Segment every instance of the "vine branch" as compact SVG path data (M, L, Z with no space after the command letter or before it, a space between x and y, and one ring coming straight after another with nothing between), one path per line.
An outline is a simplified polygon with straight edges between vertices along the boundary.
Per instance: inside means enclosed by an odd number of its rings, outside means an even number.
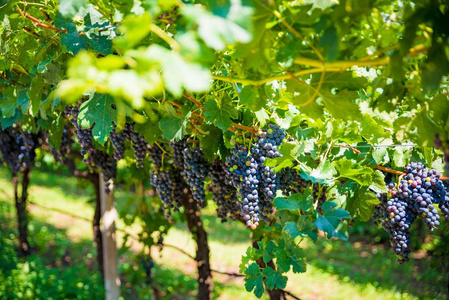
M180 50L180 45L170 36L162 29L156 25L155 24L151 24L150 26L150 30L167 43L173 50L178 51Z
M61 29L54 27L54 26L42 23L40 20L23 11L19 8L17 8L17 12L21 14L24 17L31 20L35 26L45 28L56 31L64 33L68 33L66 29Z

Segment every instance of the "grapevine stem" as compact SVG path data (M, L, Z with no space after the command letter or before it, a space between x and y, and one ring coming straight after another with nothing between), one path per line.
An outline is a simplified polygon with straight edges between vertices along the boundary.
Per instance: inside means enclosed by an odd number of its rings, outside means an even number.
M328 72L342 72L347 69L356 66L362 67L371 66L379 66L387 64L390 62L390 57L387 56L382 58L374 60L365 61L366 58L362 58L358 60L354 61L326 62L322 62L317 60L306 58L297 58L293 61L298 64L310 66L315 68L306 69L299 71L293 74L296 77L309 74ZM293 78L288 74L284 75L257 80L234 78L215 75L211 75L213 79L231 83L240 83L242 84L259 86L277 80L285 80ZM429 50L423 45L418 45L410 50L408 57L412 57L426 52Z
M31 20L35 26L45 28L56 31L64 33L68 33L66 29L60 29L47 24L42 23L40 20L23 11L19 8L17 8L17 10L22 16Z
M231 126L236 127L236 128L248 131L252 133L257 133L257 130L251 127L246 126L234 123L232 123Z
M51 19L49 15L44 9L45 8L40 7L39 10L46 18L47 21L50 21Z
M169 44L172 49L176 51L179 51L180 49L180 45L162 29L156 25L155 24L151 24L150 26L150 30L158 36L168 44Z
M183 96L192 102L196 105L201 108L202 106L203 108L203 104L198 101L190 96L186 94L183 94Z
M248 131L252 133L257 133L257 129L255 129L255 128L242 125L236 123L232 123L231 126L236 127L236 128ZM185 97L191 101L196 104L197 103L201 105L200 108L202 108L202 104L193 98L185 94L184 93L184 97ZM205 117L202 115L196 112L192 112L192 116L193 115L202 119L205 120ZM183 108L183 105L173 101L170 102L175 106L179 108ZM227 129L234 133L237 131L233 128L231 127Z
M286 80L292 78L291 74L284 75L257 80L245 79L233 78L221 76L213 75L212 76L213 79L231 83L238 83L250 85L258 86L274 81ZM325 70L321 67L317 68L312 68L303 70L293 73L293 77L298 77L304 75L326 72L340 72L343 70L340 68L330 68Z
M0 73L0 78L1 78L11 83L12 84L20 85L21 86L25 86L24 84L20 83L9 78Z
M23 30L29 33L37 38L40 38L40 35L35 32L29 28L25 26L23 26Z
M366 57L353 61L324 62L312 59L301 57L295 59L294 62L301 65L307 65L313 67L324 67L325 70L332 69L339 69L342 71L349 68L356 66L360 67L375 66L379 66L387 64L391 61L389 56L385 56L385 57L373 60L366 60ZM428 48L421 44L411 48L407 57L412 57L427 52Z

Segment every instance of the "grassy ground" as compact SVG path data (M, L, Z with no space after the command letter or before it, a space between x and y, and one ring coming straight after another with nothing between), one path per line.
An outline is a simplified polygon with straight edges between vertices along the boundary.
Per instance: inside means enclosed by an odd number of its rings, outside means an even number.
M97 270L90 223L63 213L51 211L42 207L50 207L90 219L93 215L92 190L90 186L78 186L76 180L63 173L59 174L35 170L32 175L29 200L39 205L28 205L31 221L29 226L32 245L36 250L28 260L17 258L14 251L16 237L15 222L15 213L11 197L12 189L7 171L0 168L0 298L35 299L54 299L69 298L90 299L103 298L101 278ZM287 289L302 299L432 299L445 297L446 277L429 268L429 260L424 256L413 258L409 264L398 265L391 250L379 245L371 245L358 241L356 236L350 241L321 241L316 244L306 243L309 266L305 274L290 274ZM209 236L212 268L220 271L237 272L240 259L250 244L250 231L239 224L230 222L222 224L211 209L203 211L203 220ZM151 252L156 265L153 271L154 285L170 299L188 299L194 297L196 288L196 268L194 262L188 257L174 249L165 247L160 253L155 247ZM141 251L141 244L130 239L127 244L130 248L120 252L120 270L123 275L122 291L127 299L151 299L150 288L142 289L142 264L135 263L135 255ZM215 287L214 299L256 299L245 291L242 279L214 273ZM180 223L170 230L165 242L183 249L194 255L195 245L184 224ZM117 196L118 208L124 204L126 196L123 192ZM118 222L118 228L125 228L124 222ZM126 229L135 233L138 227ZM124 234L119 234L119 244Z

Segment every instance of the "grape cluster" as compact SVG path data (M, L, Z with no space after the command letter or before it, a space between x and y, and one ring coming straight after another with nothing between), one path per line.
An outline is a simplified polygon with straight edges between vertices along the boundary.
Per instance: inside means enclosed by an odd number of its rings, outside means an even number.
M440 203L444 198L446 194L443 182L439 180L440 174L434 170L427 170L421 162L408 164L405 168L406 175L405 180L401 180L401 184L399 186L398 194L404 198L409 197L409 203L411 203L416 214L423 218L429 229L432 231L439 225L439 215L434 206L435 203Z
M444 184L446 192L446 193L445 197L440 200L439 207L446 221L447 222L449 223L449 183L447 180Z
M83 155L83 161L88 164L92 164L91 155L93 150L92 139L93 139L92 128L83 129L82 126L78 124L79 106L67 106L64 112L67 117L71 123L75 128L74 132L77 136L78 142L81 147L80 153Z
M23 131L18 135L16 139L16 143L20 145L20 153L18 157L19 161L19 164L28 168L33 164L35 157L35 153L34 149L36 148L32 133L29 131Z
M251 150L260 165L260 182L261 184L259 188L260 194L260 210L264 219L271 211L271 204L275 196L280 184L279 176L274 172L273 167L263 166L263 164L267 158L275 158L281 156L277 148L279 147L286 136L284 131L277 125L272 125L270 124L267 130L262 130L255 138L256 142L253 146Z
M190 186L193 198L195 199L200 207L205 207L206 204L205 199L205 194L204 183L207 177L209 170L209 166L207 162L203 157L203 153L201 148L197 147L194 142L191 146L185 141L183 152L183 169L182 173L184 178L189 186Z
M11 125L13 126L3 129L0 125L0 153L2 154L2 158L10 167L12 172L16 173L22 169L20 168L30 168L34 162L35 156L35 151L36 145L33 136L31 132L25 132L20 129L16 124Z
M410 248L411 244L410 240L411 234L409 230L411 225L416 218L416 214L406 200L397 196L398 191L396 188L394 183L390 183L388 187L391 198L387 200L387 197L380 197L380 203L378 206L378 215L382 217L381 222L383 229L390 234L390 242L395 253L398 257L398 261L400 264L409 260L408 256L411 250Z
M117 132L117 127L115 123L113 123L113 129L110 133L110 140L112 145L114 149L114 159L116 160L120 160L124 158L125 146L125 142L127 134L125 130L121 132Z
M441 210L445 213L444 209L449 198L445 189L443 182L439 179L440 175L437 171L431 169L429 170L421 163L412 162L405 167L405 174L400 182L397 186L392 182L387 185L388 191L388 195L379 195L380 204L376 206L374 216L379 220L383 228L390 234L390 241L394 251L399 258L399 264L408 261L408 256L410 252L410 238L411 234L409 230L412 223L418 218L422 218L431 232L440 224L439 219L440 217L434 205L439 203Z
M124 135L127 137L131 138L133 148L135 152L136 162L137 169L138 168L143 168L144 166L144 162L145 158L148 148L148 144L143 136L140 136L134 129L134 125L131 123L126 123L124 131Z
M110 156L106 152L95 149L91 153L91 158L92 162L95 166L99 167L104 177L105 185L105 192L109 194L113 187L113 181L116 176L117 172L117 168L116 161Z
M289 167L285 168L279 173L280 183L280 188L286 196L297 193L302 193L310 184L300 176L298 170L294 167L298 164L295 164L295 166L291 168Z
M149 146L149 155L153 162L153 167L150 181L164 205L165 217L172 222L173 220L171 213L171 210L177 211L182 203L182 185L180 175L175 166L164 163L163 159L164 155L164 151L157 145Z
M247 148L237 142L235 148L231 150L231 156L227 157L226 164L227 175L231 178L233 184L241 197L241 213L248 227L255 228L259 225L259 183L260 181L259 164L255 158L250 154Z
M209 176L212 180L212 183L211 187L213 195L213 198L217 206L217 216L221 218L222 222L227 222L227 216L230 215L234 220L236 215L240 210L237 200L236 190L232 183L227 179L225 171L225 167L221 161L218 158L214 163L210 165Z
M63 159L66 154L70 153L72 144L73 144L73 140L71 135L70 128L65 124L61 138L61 142L59 148L59 149L50 148L50 153L54 156L55 160L63 164L64 159ZM48 143L48 133L45 133L45 138Z

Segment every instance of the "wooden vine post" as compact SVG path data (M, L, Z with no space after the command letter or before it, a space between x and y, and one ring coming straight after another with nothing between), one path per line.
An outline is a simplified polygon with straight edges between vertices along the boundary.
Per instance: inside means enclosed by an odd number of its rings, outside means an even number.
M106 186L103 173L101 171L99 175L100 181L101 216L102 224L102 237L103 251L104 273L105 297L106 300L118 300L120 296L120 280L118 272L117 253L116 241L115 222L117 218L117 212L114 206L113 189L113 185L110 189L109 195L105 190Z

